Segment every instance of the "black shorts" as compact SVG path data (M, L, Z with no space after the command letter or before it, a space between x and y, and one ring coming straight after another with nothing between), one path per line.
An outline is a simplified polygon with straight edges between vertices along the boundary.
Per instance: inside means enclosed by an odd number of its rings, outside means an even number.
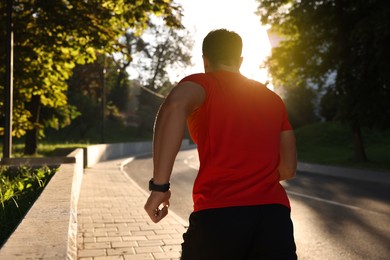
M266 205L234 207L204 210L190 214L190 225L186 233L183 235L184 241L182 245L182 260L217 260L282 259L284 260L297 259L296 250L293 234L293 225L290 216L290 209L282 205L270 204L272 205Z

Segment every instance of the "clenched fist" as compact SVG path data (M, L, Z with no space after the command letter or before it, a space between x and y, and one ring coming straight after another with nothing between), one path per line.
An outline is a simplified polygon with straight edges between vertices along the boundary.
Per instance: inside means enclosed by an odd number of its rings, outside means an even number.
M157 223L162 219L168 214L169 200L171 195L171 191L169 190L165 192L152 191L144 207L149 216L154 223Z

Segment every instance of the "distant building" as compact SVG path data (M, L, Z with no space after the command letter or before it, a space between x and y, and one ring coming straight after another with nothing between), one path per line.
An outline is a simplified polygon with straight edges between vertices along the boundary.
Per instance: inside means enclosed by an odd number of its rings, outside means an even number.
M284 40L284 37L278 34L274 31L273 32L272 28L270 28L267 30L267 34L272 48L274 48L278 46L280 42Z

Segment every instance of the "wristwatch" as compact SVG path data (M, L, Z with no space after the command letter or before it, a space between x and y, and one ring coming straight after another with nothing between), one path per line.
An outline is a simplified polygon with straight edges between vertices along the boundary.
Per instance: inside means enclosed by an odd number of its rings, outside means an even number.
M170 183L160 185L158 184L154 184L153 179L153 177L149 182L149 190L152 191L165 192L169 190L170 188Z

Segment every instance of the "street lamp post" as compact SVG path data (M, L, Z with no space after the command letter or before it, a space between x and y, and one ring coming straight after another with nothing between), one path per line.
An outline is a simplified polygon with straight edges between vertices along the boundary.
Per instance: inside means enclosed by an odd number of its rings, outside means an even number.
M12 153L12 122L13 100L13 25L12 18L13 0L7 0L7 25L6 48L6 71L5 94L5 98L4 102L5 108L5 128L4 135L3 158L10 158Z
M105 57L104 55L103 63L103 67L101 76L102 94L101 98L102 112L102 123L101 142L104 143L105 143L105 136L106 128L105 121L106 117L105 117L106 99L106 95L105 76L106 72L105 63Z

